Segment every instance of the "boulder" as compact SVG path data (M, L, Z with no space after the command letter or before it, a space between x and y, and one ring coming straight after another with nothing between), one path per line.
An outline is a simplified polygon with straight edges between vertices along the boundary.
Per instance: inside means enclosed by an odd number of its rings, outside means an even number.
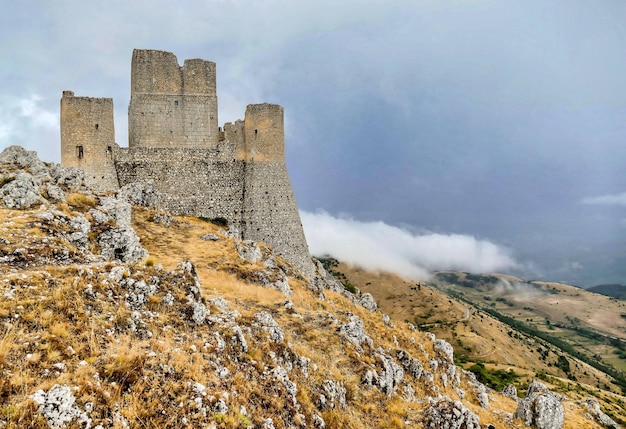
M526 397L519 402L517 409L514 415L515 418L523 419L525 424L538 429L562 429L564 421L564 408L561 402L561 398L552 392L543 384L534 380L529 386Z

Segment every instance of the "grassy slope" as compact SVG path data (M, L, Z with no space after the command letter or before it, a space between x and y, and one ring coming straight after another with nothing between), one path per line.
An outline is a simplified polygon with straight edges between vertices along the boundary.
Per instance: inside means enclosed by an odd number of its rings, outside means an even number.
M571 372L578 378L576 383L569 380L564 372L555 366L562 352L548 343L519 333L482 311L450 297L435 287L422 283L421 287L394 274L369 272L361 268L340 264L337 269L345 274L349 280L364 292L371 292L376 299L381 310L397 321L410 321L450 342L455 347L455 357L469 362L463 366L468 367L474 362L484 362L489 369L513 370L523 376L515 383L523 390L526 384L539 373L546 373L557 390L577 399L583 399L590 394L604 400L603 408L622 420L626 420L625 399L615 392L619 391L605 374L576 359L570 358ZM498 294L493 289L489 302L483 299L491 294L484 290L455 289L465 293L466 297L485 304L491 304L524 320L529 318L544 321L542 313L551 314L555 321L564 320L586 314L586 318L599 327L603 320L616 321L615 312L619 315L621 304L607 298L596 303L594 294L587 294L581 304L575 301L586 294L580 289L558 284L543 284L538 287L550 294L526 294L527 301L511 292ZM539 309L540 313L528 310L530 298L534 300L533 308ZM558 314L553 310L555 306L566 311ZM503 276L510 281L521 280L508 276ZM496 297L505 297L505 301L496 301ZM584 313L575 311L574 309L584 309ZM608 331L615 332L610 325ZM516 303L509 307L508 302ZM553 295L555 289L560 292ZM555 305L560 301L562 305Z

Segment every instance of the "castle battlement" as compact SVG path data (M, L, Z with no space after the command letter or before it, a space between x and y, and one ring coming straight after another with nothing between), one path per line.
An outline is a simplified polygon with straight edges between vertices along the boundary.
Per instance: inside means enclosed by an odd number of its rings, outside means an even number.
M174 53L154 50L134 50L131 68L131 98L128 111L128 148L120 148L114 141L113 99L107 98L76 97L72 91L65 90L61 99L61 163L65 166L79 167L85 171L88 183L111 191L132 182L151 182L162 196L158 206L175 214L227 218L240 232L240 238L265 242L307 275L313 275L313 268L285 163L284 146L284 110L282 106L267 103L247 105L244 119L218 127L215 63L199 59L185 60L181 68Z

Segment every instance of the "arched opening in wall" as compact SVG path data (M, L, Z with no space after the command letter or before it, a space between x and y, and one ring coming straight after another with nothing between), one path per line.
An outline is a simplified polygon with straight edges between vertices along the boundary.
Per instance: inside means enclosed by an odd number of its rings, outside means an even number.
M175 100L174 102L174 106L178 106L179 104L178 100Z
M111 158L112 156L112 148L111 146L107 146L106 154L108 158Z
M83 159L84 155L83 147L84 146L80 145L76 147L77 151L77 158L79 159Z

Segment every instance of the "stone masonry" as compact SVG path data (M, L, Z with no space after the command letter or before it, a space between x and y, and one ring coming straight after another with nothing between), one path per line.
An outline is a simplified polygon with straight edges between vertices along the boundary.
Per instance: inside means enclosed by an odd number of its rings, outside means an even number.
M114 142L113 101L109 98L76 97L72 91L64 91L61 101L61 164L83 169L90 184L105 190L113 190L132 182L153 183L160 195L158 206L175 214L198 216L209 218L224 217L238 230L241 238L267 243L279 254L304 272L305 276L313 276L314 270L285 163L284 150L284 112L281 106L266 103L247 106L244 120L224 124L223 130L218 127L215 63L198 59L186 60L181 68L173 53L151 50L134 50L132 59L131 96L129 111L129 147L121 148Z

